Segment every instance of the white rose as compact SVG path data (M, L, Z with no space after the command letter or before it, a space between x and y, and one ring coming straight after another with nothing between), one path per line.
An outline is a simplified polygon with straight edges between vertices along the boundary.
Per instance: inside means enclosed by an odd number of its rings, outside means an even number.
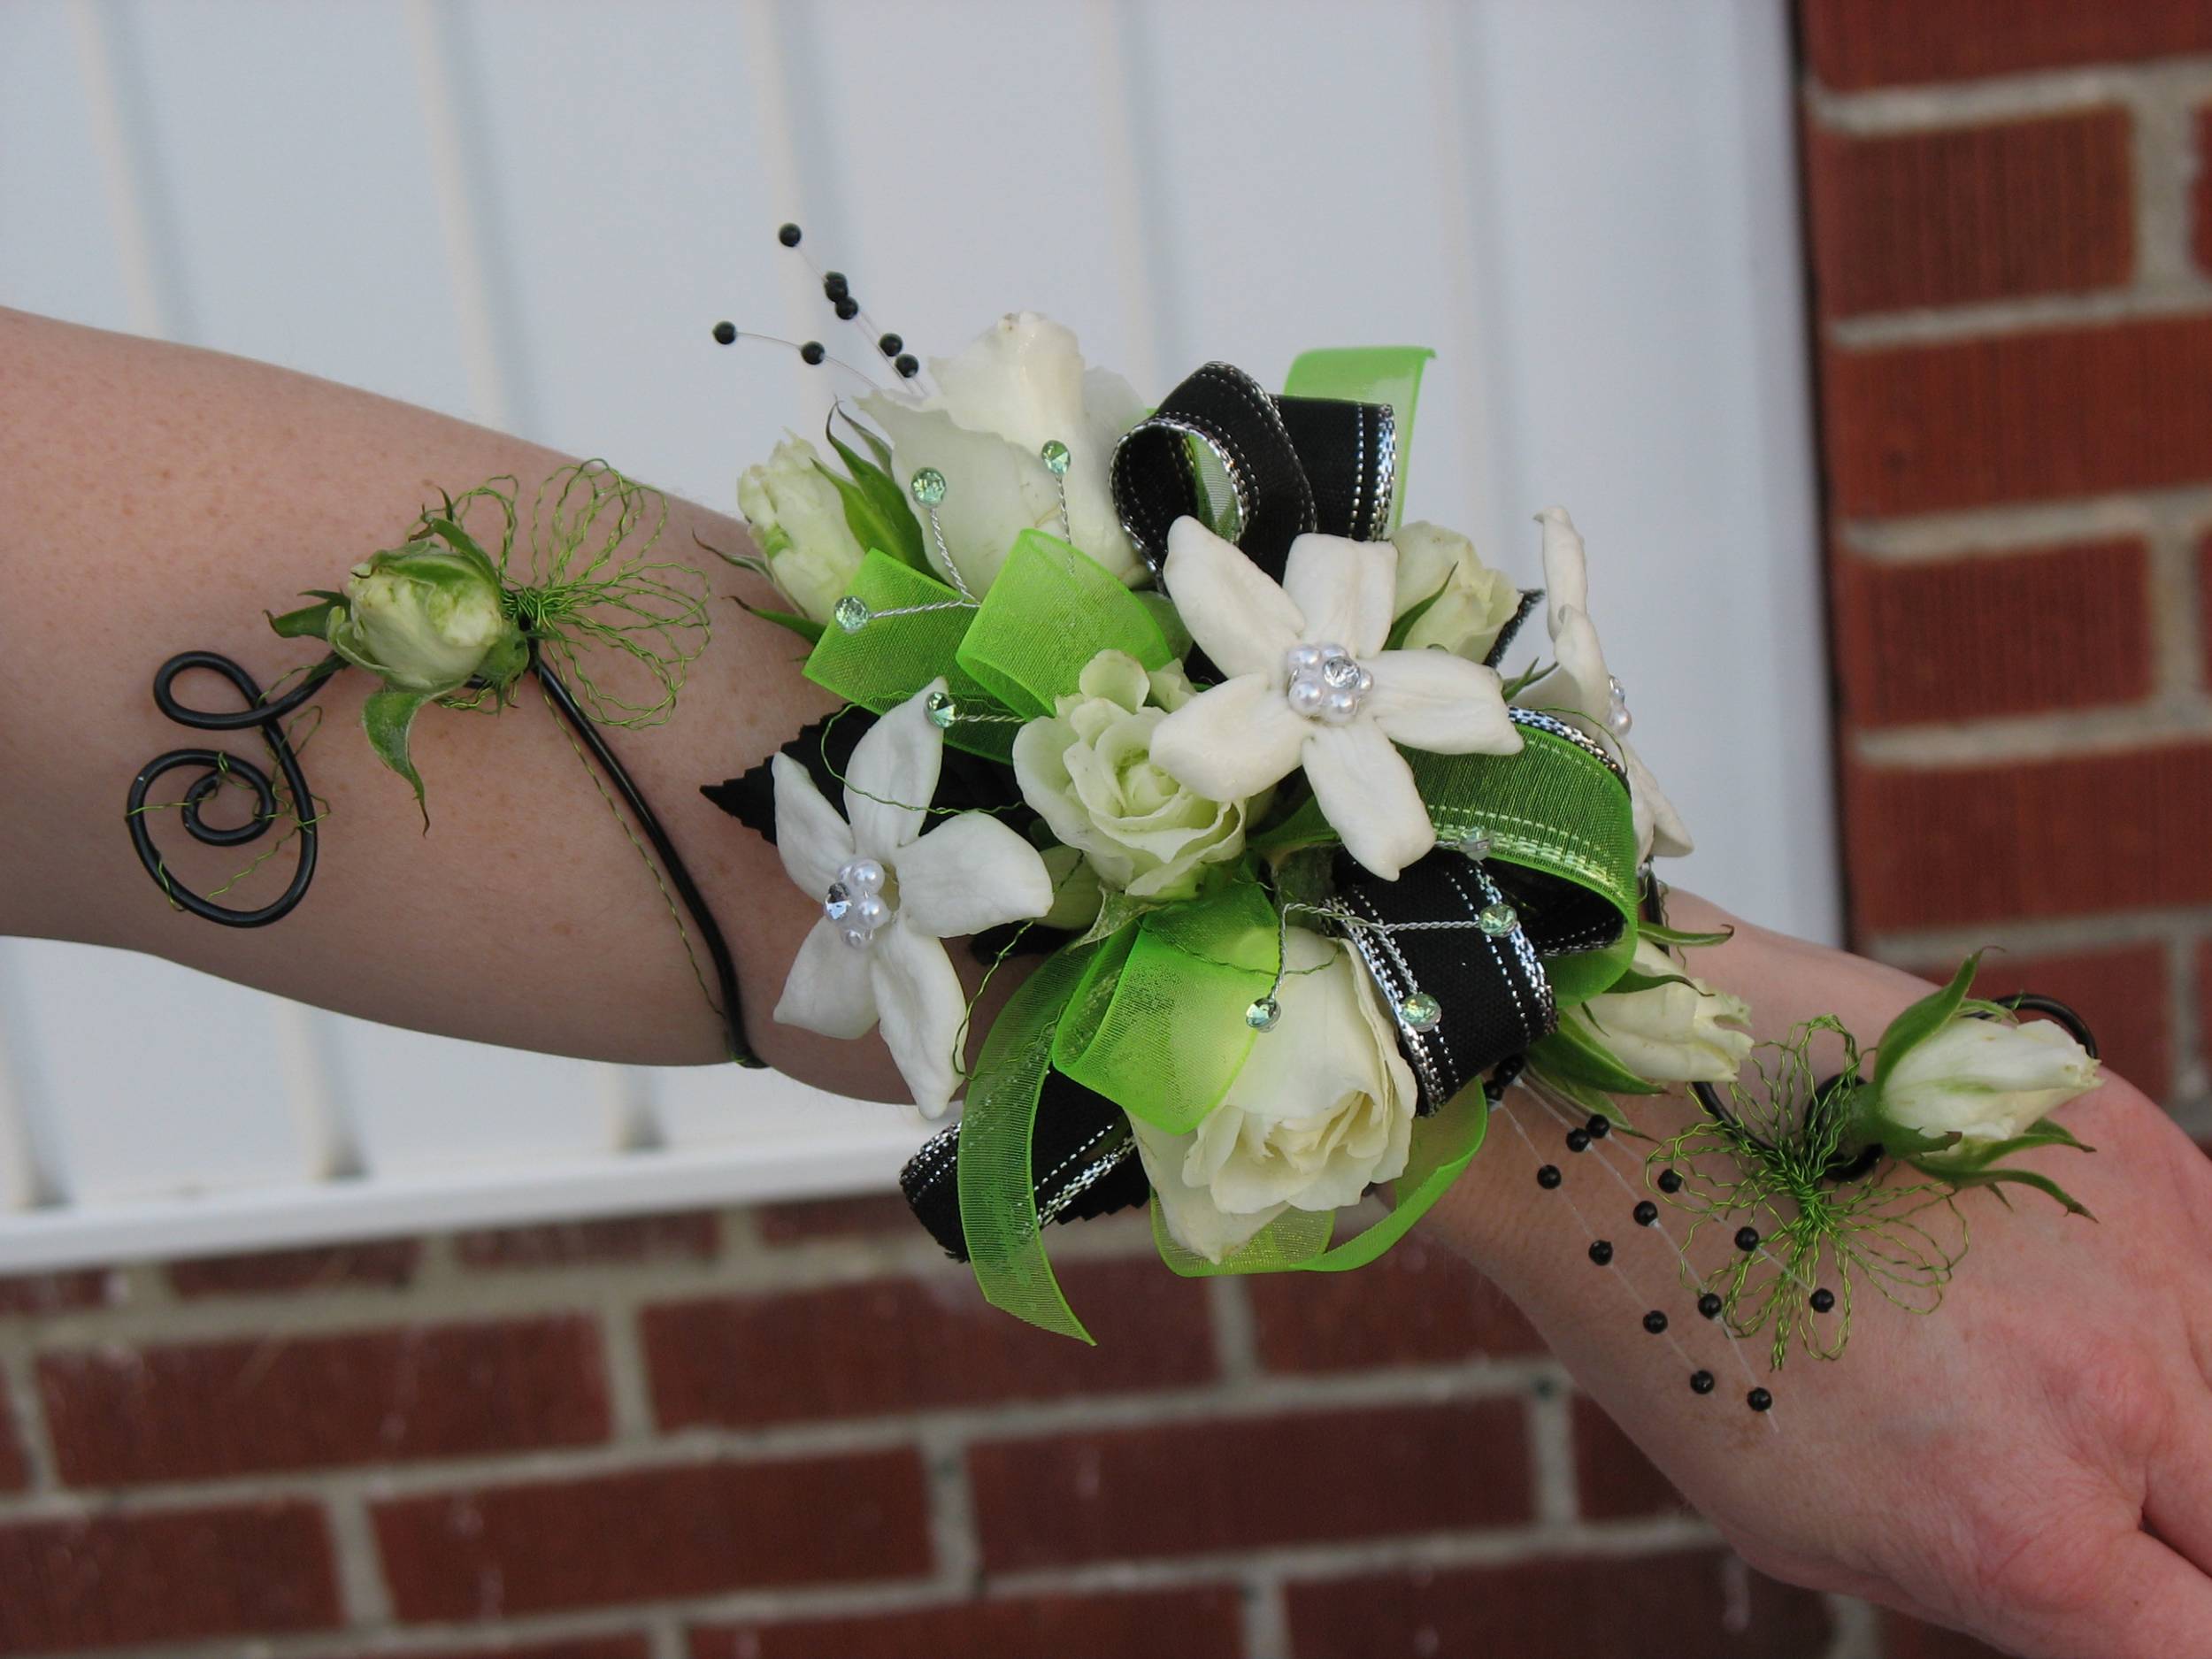
M1393 618L1399 618L1426 600L1427 607L1409 629L1402 642L1407 649L1439 648L1479 663L1486 658L1501 630L1520 608L1520 590L1503 574L1483 565L1468 537L1431 523L1418 522L1403 526L1390 538L1398 553Z
M840 492L818 467L819 455L807 441L788 434L775 449L767 463L750 468L741 476L737 491L740 511L753 531L777 584L803 615L818 622L827 622L837 600L845 593L866 552L848 525Z
M1194 895L1206 867L1235 859L1243 850L1248 804L1206 799L1176 781L1150 759L1151 736L1167 713L1194 695L1179 667L1149 674L1135 658L1116 649L1099 652L1079 674L1079 694L1057 698L1056 714L1027 722L1015 739L1011 762L1023 796L1060 841L1079 849L1102 880L1141 898L1180 899Z
M1103 369L1086 369L1072 331L1034 313L1008 315L952 358L931 360L938 391L919 397L884 390L860 399L860 406L880 427L892 443L896 476L902 488L922 467L935 468L948 481L937 517L952 556L970 587L980 594L995 578L1017 535L1032 527L1061 535L1059 483L1064 482L1072 543L1125 582L1141 581L1146 571L1121 526L1109 484L1112 451L1119 437L1145 415L1145 407L1125 380ZM1056 441L1068 447L1071 461L1064 480L1056 480L1040 457L1043 445ZM933 541L925 537L930 558L942 564Z
M1716 991L1701 979L1626 992L1603 994L1570 1010L1565 1018L1586 1030L1629 1070L1653 1082L1718 1082L1732 1079L1754 1044L1749 1032L1738 1028L1749 1019L1749 1006L1740 998ZM1687 977L1659 945L1640 939L1632 960L1633 971L1652 977Z
M1956 1018L1902 1055L1886 1079L1873 1109L1878 1117L1930 1136L1957 1133L1967 1142L1992 1142L2013 1138L2055 1109L2099 1086L2099 1064L2071 1036L2055 1025L2040 1022L2015 1025L1995 1019Z
M1294 927L1287 933L1279 1024L1255 1040L1248 1060L1223 1100L1192 1133L1167 1134L1133 1117L1131 1128L1171 1235L1187 1248L1217 1263L1288 1208L1320 1212L1356 1203L1371 1184L1397 1178L1405 1168L1416 1103L1416 1086L1379 994L1346 945Z
M350 571L345 605L331 613L327 641L344 659L373 672L393 687L442 695L476 677L503 687L521 672L527 661L527 646L519 628L504 611L500 579L484 557L426 541L380 552Z

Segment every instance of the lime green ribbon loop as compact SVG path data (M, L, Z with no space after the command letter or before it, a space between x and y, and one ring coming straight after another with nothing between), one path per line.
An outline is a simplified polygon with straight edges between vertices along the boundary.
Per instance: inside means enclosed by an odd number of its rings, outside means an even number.
M1325 348L1305 352L1294 361L1283 388L1286 396L1390 405L1394 415L1395 475L1386 526L1395 530L1405 494L1405 474L1410 450L1417 395L1424 365L1436 354L1425 347Z
M1403 1237L1463 1172L1481 1146L1486 1128L1489 1102L1479 1082L1463 1090L1434 1115L1415 1120L1406 1169L1394 1185L1394 1199L1387 1214L1354 1237L1330 1248L1335 1212L1287 1210L1217 1264L1180 1245L1169 1234L1156 1194L1152 1202L1153 1237L1161 1259L1179 1276L1196 1277L1289 1271L1340 1271L1372 1263Z
M869 552L847 591L867 607L868 619L850 631L834 621L826 627L805 663L805 677L847 700L881 714L906 702L941 675L956 711L996 718L956 718L946 730L949 743L1007 764L1018 722L1004 718L1009 710L959 665L956 652L977 611L946 583L879 550Z
M1094 1341L1066 1302L1044 1250L1033 1179L1032 1141L1039 1096L1049 1065L1054 1033L1097 948L1081 946L1052 956L1015 992L987 1035L968 1090L959 1126L957 1174L962 1226L977 1283L989 1302L1033 1325L1088 1342Z
M1064 541L1031 529L1018 535L956 652L958 664L1001 704L1033 718L1054 713L1056 697L1077 693L1079 673L1099 651L1122 650L1149 669L1161 668L1173 658L1169 641L1152 612L1123 583L1094 559Z
M1148 913L1099 949L1068 1003L1051 1051L1056 1069L1167 1133L1192 1129L1221 1101L1244 1064L1256 1033L1246 1014L1275 982L1280 959L1279 926L1274 906L1259 883L1247 873L1210 895Z

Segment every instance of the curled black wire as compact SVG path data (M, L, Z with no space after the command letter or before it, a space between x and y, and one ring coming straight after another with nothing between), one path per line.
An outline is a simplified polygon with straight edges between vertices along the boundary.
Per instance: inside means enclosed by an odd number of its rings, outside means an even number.
M162 754L143 766L131 783L125 818L134 848L149 875L176 904L207 920L233 927L262 927L288 915L303 900L317 867L318 835L308 786L284 725L342 664L334 659L317 665L292 690L270 702L247 671L230 658L208 651L187 651L166 660L154 676L153 696L163 715L178 724L205 732L259 731L281 775L298 834L298 860L287 889L272 902L254 909L232 908L184 888L173 879L151 837L148 796L154 783L173 770L201 767L179 806L186 831L202 844L233 848L257 841L279 819L278 799L268 773L250 761L209 748L180 749ZM726 940L666 832L637 786L559 675L533 649L530 664L551 703L611 784L642 831L708 951L731 1056L739 1065L760 1066L746 1041L736 973ZM192 708L179 701L173 682L195 668L221 675L240 693L243 707L227 712ZM253 809L244 822L226 828L205 822L202 809L230 780L242 783L253 797Z
M308 787L283 722L306 703L339 664L328 661L308 672L299 685L274 701L265 701L257 682L234 660L209 651L186 651L164 662L152 680L155 703L168 719L195 730L215 732L258 730L284 782L297 833L297 861L290 883L277 899L254 909L234 908L191 892L173 880L150 834L148 798L152 784L173 770L200 767L180 805L186 832L204 845L227 847L247 844L267 833L280 816L269 773L251 761L210 748L183 748L161 754L139 770L128 790L126 820L134 850L149 874L173 902L203 919L234 927L260 927L278 920L297 906L313 877L318 850L318 829ZM239 693L243 706L229 712L192 708L178 699L173 683L180 675L197 668L220 675ZM202 810L230 780L243 783L253 797L253 809L243 822L227 828L206 823Z
M2040 1013L2062 1025L2093 1060L2098 1056L2096 1041L2086 1023L2069 1004L2038 994L2024 992L1985 1000L2014 1011ZM1822 1171L1824 1179L1839 1183L1855 1179L1868 1173L1884 1156L1884 1148L1877 1142L1848 1155L1838 1154ZM1698 1082L1690 1085L1694 1095L1711 1118L1734 1126L1752 1145L1771 1151L1769 1143L1745 1132L1712 1083ZM1839 1076L1826 1079L1814 1091L1816 1100L1856 1080ZM1987 1013L1977 1011L1976 1018L1992 1018Z

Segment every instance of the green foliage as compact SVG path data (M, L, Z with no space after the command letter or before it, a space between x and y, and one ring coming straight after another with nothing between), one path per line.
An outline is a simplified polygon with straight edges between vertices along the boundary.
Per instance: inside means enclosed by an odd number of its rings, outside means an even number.
M371 693L364 702L363 726L373 748L384 764L412 785L426 833L429 825L424 784L409 752L412 724L420 709L433 698L430 693L387 687Z

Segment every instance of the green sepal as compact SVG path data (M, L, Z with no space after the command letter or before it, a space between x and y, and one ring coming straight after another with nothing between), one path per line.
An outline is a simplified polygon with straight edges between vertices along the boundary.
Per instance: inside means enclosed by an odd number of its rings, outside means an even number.
M789 630L811 645L820 640L826 626L801 614L752 605L741 599L736 602L749 614Z
M1978 951L1966 957L1948 984L1906 1008L1885 1030L1878 1045L1876 1067L1870 1084L1878 1096L1900 1058L1930 1037L1959 1013L1983 954Z
M1640 924L1642 936L1660 944L1678 949L1700 949L1715 947L1727 943L1733 936L1734 929L1731 927L1708 933L1690 932L1674 929L1648 921Z
M334 611L343 607L347 602L343 594L326 590L305 590L303 595L317 600L317 603L280 614L264 612L273 629L280 637L326 639L331 617Z
M429 518L423 521L424 529L445 541L454 552L480 563L485 572L495 580L498 579L498 571L494 562L468 533L456 521L448 518Z
M1645 1079L1625 1066L1587 1026L1578 1021L1563 1019L1557 1028L1529 1048L1529 1061L1553 1079L1566 1079L1609 1094L1650 1095L1663 1092L1662 1087Z
M371 693L363 704L363 726L373 748L386 765L411 784L426 833L429 826L423 781L410 756L410 739L412 723L419 710L436 695L424 692L385 688Z
M1685 986L1703 995L1711 994L1700 989L1695 981L1680 973L1663 974L1647 974L1632 968L1621 973L1603 995L1624 995L1675 985Z
M1098 913L1083 934L1071 942L1072 947L1079 948L1107 940L1151 910L1162 908L1161 902L1133 897L1125 891L1104 887L1102 883L1102 901Z
M2001 1201L2005 1196L2001 1189L2006 1185L2021 1185L2046 1194L2069 1212L2093 1221L2097 1219L2092 1211L2051 1178L2036 1172L2002 1169L1990 1169L1955 1172L1909 1159L1917 1168L1961 1189L1981 1187L1991 1188Z
M1585 1112L1603 1118L1617 1129L1628 1132L1632 1125L1624 1110L1608 1093L1578 1080L1540 1067L1536 1068L1537 1074L1547 1087L1571 1102Z
M1449 582L1448 573L1436 590L1408 609L1393 625L1386 640L1384 649L1393 650L1404 649L1406 640L1412 629L1442 595Z
M849 528L864 549L879 549L913 568L928 570L920 528L895 481L887 471L864 457L825 426L825 436L852 476L845 479L818 460L815 468L838 489Z

